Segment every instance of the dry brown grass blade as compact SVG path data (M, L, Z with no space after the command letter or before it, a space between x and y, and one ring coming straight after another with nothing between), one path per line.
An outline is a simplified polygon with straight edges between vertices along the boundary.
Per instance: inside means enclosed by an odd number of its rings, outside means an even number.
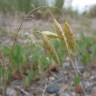
M52 57L57 64L60 64L60 62L59 58L55 49L50 43L47 36L43 35L42 37L44 37L42 39L44 44L43 45L46 51L47 49L48 52Z

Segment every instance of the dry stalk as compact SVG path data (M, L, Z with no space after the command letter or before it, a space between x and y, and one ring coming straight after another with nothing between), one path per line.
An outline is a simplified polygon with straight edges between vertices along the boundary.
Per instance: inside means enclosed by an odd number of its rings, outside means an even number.
M76 54L74 55L75 50L76 52L76 41L73 33L72 32L70 27L68 23L65 22L64 27L64 31L61 26L55 18L53 16L53 19L55 23L55 24L59 31L61 36L59 37L63 37L64 43L65 43L68 54L69 57L72 65L74 69L76 77L77 76L81 75L79 74L79 70L77 64L74 60L75 58L76 60ZM80 84L83 90L84 95L86 95L86 93L83 87L82 82L80 82Z

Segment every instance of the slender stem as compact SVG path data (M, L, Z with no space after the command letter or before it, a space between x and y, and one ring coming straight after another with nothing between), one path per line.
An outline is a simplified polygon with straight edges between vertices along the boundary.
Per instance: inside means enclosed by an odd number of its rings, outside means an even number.
M76 76L80 76L80 72L77 65L77 59L78 58L74 57L74 62L72 58L70 58L72 66L73 66L75 73ZM86 92L80 79L80 85L82 89L84 96L86 96Z

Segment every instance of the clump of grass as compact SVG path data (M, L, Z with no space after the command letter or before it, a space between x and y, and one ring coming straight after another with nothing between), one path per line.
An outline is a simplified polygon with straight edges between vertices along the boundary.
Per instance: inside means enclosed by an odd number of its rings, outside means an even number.
M22 72L23 68L22 70L22 65L23 67L25 63L26 65L26 56L24 50L22 46L18 44L16 44L13 49L11 49L11 46L9 47L4 47L2 50L4 54L4 56L7 60L6 64L7 63L8 63L7 67L9 68L8 71L10 69L12 71L12 75L13 74L19 71ZM11 50L13 51L12 52L11 54Z
M57 28L58 28L59 34L53 34L49 32L49 34L46 34L45 32L46 38L48 36L52 38L54 38L54 37L59 39L62 40L64 41L62 42L64 42L67 53L66 55L70 58L70 61L73 67L75 72L75 76L78 77L76 76L80 76L80 75L76 61L77 59L76 60L77 53L76 55L77 51L76 53L77 50L76 49L77 45L76 47L76 41L74 36L74 32L73 34L72 32L67 22L66 24L65 22L64 27L64 31L63 29L56 19L53 17L53 19ZM84 91L82 84L81 86L81 82L80 80L80 85L82 88L84 92L85 95L85 89ZM43 42L45 42L44 39ZM46 42L45 44L47 44Z

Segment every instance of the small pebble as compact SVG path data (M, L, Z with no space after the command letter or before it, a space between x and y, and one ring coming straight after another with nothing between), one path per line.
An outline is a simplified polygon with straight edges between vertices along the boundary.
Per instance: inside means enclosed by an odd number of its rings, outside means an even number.
M46 90L47 93L52 94L58 94L60 89L60 87L56 85L49 85Z
M90 75L90 73L86 71L83 73L83 78L85 79L89 79Z
M66 61L68 62L64 62L63 67L64 68L69 69L70 67L70 62Z
M7 88L6 92L6 96L17 96L17 92L12 88Z
M82 73L83 73L85 69L84 65L82 64L78 64L77 66L81 74Z
M51 76L49 77L49 81L54 81L55 79L55 77Z

